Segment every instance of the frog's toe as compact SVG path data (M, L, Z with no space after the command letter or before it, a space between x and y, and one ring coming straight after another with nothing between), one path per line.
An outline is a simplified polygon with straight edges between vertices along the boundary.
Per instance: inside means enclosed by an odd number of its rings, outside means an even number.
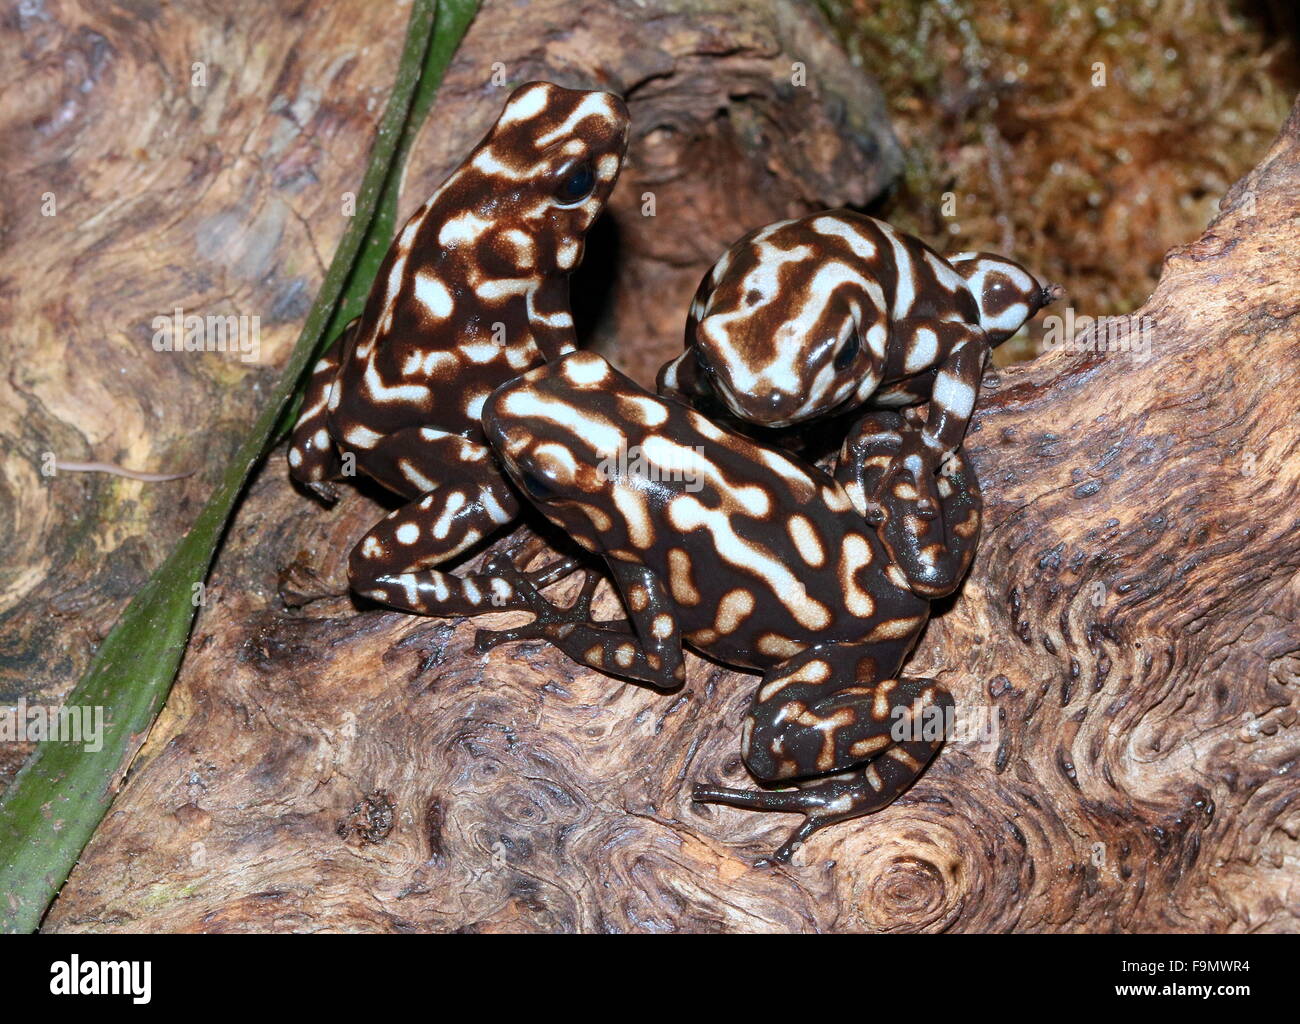
M553 643L561 641L574 631L578 626L563 609L556 609L542 598L538 598L546 607L542 609L529 604L515 609L533 612L537 615L534 621L510 630L496 630L478 629L475 635L475 648L478 653L484 653L502 644L528 640L541 640Z
M492 603L496 609L529 611L539 615L545 614L551 606L540 593L533 576L518 569L508 555L495 554L484 562L482 572L483 577L505 584L508 589L498 592L500 596L493 599Z
M817 799L804 790L744 790L698 783L692 789L692 800L696 802L719 803L756 810L798 813L807 813L814 807L819 806Z
M521 575L508 555L499 552L491 555L484 563L483 570L484 574L514 577Z
M883 505L878 501L873 498L868 498L864 500L863 512L863 518L870 526L879 526L884 522L886 517Z
M805 814L804 821L791 833L789 837L771 856L760 859L755 866L762 866L772 863L787 863L799 848L815 831L841 820L842 816L815 813L825 805L820 798L804 790L765 791L759 790L742 790L697 783L693 788L692 799L697 802L721 803L756 810Z
M519 636L520 630L496 630L478 629L475 634L474 644L476 652L480 654L486 653L492 649L502 644L518 640L524 638Z
M790 835L788 839L772 854L772 861L779 863L788 863L794 854L814 832L821 828L834 823L841 819L821 817L810 814Z
M325 505L332 506L339 500L339 491L331 481L308 481L303 485L317 496Z

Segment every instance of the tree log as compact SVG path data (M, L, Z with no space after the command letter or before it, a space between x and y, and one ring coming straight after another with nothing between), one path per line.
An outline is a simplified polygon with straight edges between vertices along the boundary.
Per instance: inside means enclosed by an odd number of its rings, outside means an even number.
M796 819L691 804L689 783L698 778L748 785L738 754L740 722L757 679L691 656L686 687L668 696L585 670L540 643L473 653L474 629L517 624L521 615L433 621L355 607L340 585L348 547L383 509L359 492L327 512L290 488L277 457L256 478L222 553L176 689L113 806L46 922L52 930L836 930L1231 931L1300 929L1299 856L1300 548L1297 514L1300 366L1290 353L1300 290L1288 265L1300 239L1300 104L1260 166L1225 197L1222 214L1196 243L1173 251L1124 351L1094 351L1097 334L987 380L968 444L986 496L985 533L968 582L934 617L907 673L935 676L954 693L967 723L993 722L992 736L969 730L948 743L916 785L883 812L818 832L789 866L758 866ZM608 30L531 31L491 5L473 29L424 136L444 171L491 117L482 69L539 39L528 75L630 88L638 133L618 224L617 314L597 318L596 339L645 380L635 357L676 333L644 313L683 300L673 284L646 304L644 282L673 280L686 221L717 226L697 264L780 205L861 200L804 175L794 151L807 155L808 171L892 154L886 135L847 130L825 84L806 95L777 88L795 42L810 48L816 22L787 8L762 16L717 4L703 17L668 14L636 34L636 62L661 39L664 62L627 76L626 38ZM706 178L724 138L757 196L705 183L675 231L639 216L639 194L661 183L648 156L660 125L638 113L638 91L678 114L672 167ZM738 105L777 126L763 140L701 110L733 110L731 76L752 61L768 71ZM408 192L426 193L440 175L431 167L408 174ZM819 131L829 156L786 131ZM797 119L774 112L782 102L807 102ZM810 80L839 63L809 59ZM616 615L617 600L603 594L597 613ZM780 21L802 17L803 38ZM302 609L283 607L281 585Z

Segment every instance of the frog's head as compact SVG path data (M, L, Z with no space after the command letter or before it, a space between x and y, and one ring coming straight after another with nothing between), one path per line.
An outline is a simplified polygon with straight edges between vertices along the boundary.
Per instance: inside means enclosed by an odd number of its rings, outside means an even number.
M965 252L947 255L945 259L964 280L979 309L980 325L994 346L1009 338L1042 308L1065 293L1060 285L1043 283L1019 263L994 254Z
M627 450L628 438L621 416L627 413L628 396L639 390L595 353L578 351L537 368L498 387L484 404L482 420L485 433L511 479L542 513L589 551L606 550L611 523L610 514L627 497L614 494L615 489L636 485L618 474L616 453ZM633 401L663 403L650 395L635 395Z
M608 92L564 89L548 82L531 82L513 91L493 128L433 200L445 209L438 241L447 249L466 244L476 245L475 259L492 275L543 276L568 273L580 262L585 234L604 209L622 166L628 138L629 115L622 99Z
M714 272L717 282L704 307L694 312L686 341L719 398L741 419L772 427L786 426L829 413L852 396L861 378L864 355L857 313L835 286L842 278L840 265L831 261L806 280L797 280L802 270L797 259L760 261L753 250L737 247L724 273Z

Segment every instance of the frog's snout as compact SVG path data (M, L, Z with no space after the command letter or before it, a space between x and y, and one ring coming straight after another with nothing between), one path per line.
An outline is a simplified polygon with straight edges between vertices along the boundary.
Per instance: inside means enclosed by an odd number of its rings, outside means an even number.
M800 402L800 396L774 388L761 388L750 394L735 397L742 399L739 409L733 403L733 410L739 415L754 422L769 426L777 427L787 425L796 420Z
M787 426L799 421L803 414L806 395L782 389L763 379L757 379L747 388L737 387L725 374L714 374L712 377L715 391L735 416L763 426L774 427Z
M1063 297L1066 293L1064 286L1058 283L1051 283L1041 286L1034 312L1039 310Z

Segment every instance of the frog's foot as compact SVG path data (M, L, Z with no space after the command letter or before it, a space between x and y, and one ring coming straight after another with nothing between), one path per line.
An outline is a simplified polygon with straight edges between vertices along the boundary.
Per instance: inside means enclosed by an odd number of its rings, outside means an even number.
M889 519L891 511L902 510L919 520L936 518L940 511L938 496L935 490L935 476L939 469L941 455L926 444L923 432L924 423L910 408L900 412L881 410L870 413L860 419L847 436L839 454L835 474L866 521L877 528Z
M775 852L772 859L780 863L788 862L796 850L815 832L827 826L876 811L890 803L906 785L889 793L877 791L862 778L863 772L854 772L794 790L744 790L698 783L693 787L692 801L703 803L718 803L754 810L804 814L804 820Z
M303 485L312 492L327 506L332 506L339 500L339 490L331 481L323 480L321 481L308 481Z
M486 573L506 575L511 580L515 593L523 603L523 609L535 614L534 621L510 630L477 630L475 638L475 648L480 654L502 644L528 639L541 639L554 642L567 636L578 624L589 621L591 602L602 577L599 573L582 567L578 559L568 558L529 573L520 572L503 556L496 556L485 565ZM557 606L539 592L543 589L581 569L586 574L576 602L568 608Z
M611 561L607 563L612 583L620 594L628 595L626 620L592 621L590 604L602 577L589 573L573 606L561 609L537 595L530 605L537 619L521 628L504 632L480 631L475 641L480 651L511 640L540 639L549 642L578 663L623 678L648 683L660 689L675 689L685 681L685 663L678 624L667 609L671 608L665 584L646 567Z
M933 452L925 446L919 432L910 431L903 435L900 450L890 458L884 468L866 472L863 481L864 518L871 524L878 526L888 519L888 508L906 506L907 514L921 520L934 520L940 515L940 501L936 489L936 478L943 464L952 454Z
M865 766L832 776L801 781L797 789L775 790L744 790L696 783L691 798L696 802L719 803L754 810L804 814L804 820L772 856L776 862L787 862L798 848L814 833L827 826L882 810L913 784L938 748L939 743L909 742L891 748Z
M799 788L745 791L708 785L695 786L695 801L724 803L756 810L801 813L806 819L776 854L783 861L812 833L828 825L880 810L907 789L923 771L946 737L954 705L951 695L931 678L854 679L854 674L882 660L901 661L906 648L891 651L879 645L838 644L808 649L768 674L756 695L742 732L742 756L749 771L761 784Z

